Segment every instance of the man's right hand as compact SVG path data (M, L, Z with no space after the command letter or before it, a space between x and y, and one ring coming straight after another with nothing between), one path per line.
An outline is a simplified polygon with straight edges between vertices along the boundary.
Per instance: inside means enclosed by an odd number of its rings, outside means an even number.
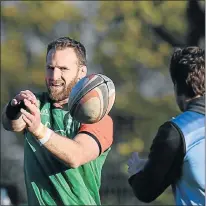
M4 109L2 113L2 123L4 128L9 131L19 132L23 131L26 126L26 124L22 117L21 111L20 113L21 108L24 108L24 101L27 100L31 102L33 104L38 107L38 102L35 96L31 91L27 90L23 91L22 91L14 97Z
M27 90L23 91L22 91L14 97L11 101L11 106L17 106L22 102L20 101L24 101L24 99L30 100L29 101L37 106L38 106L37 104L37 100L35 96L31 91Z
M35 96L31 91L27 90L23 91L22 91L13 98L7 106L6 109L6 115L9 120L17 120L21 115L20 110L21 108L25 108L24 102L25 100L26 99L36 106L38 107L38 102Z

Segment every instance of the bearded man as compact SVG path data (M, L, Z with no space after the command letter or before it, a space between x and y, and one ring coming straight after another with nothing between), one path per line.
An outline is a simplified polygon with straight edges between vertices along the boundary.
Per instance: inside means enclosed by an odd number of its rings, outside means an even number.
M97 123L93 124L81 124L73 119L67 110L67 105L70 92L76 83L87 74L86 59L86 51L83 45L75 40L67 37L62 37L50 43L47 48L46 63L46 84L48 91L43 93L35 94L28 90L22 91L13 98L6 106L3 112L2 121L4 128L9 131L18 132L23 132L25 138L24 155L24 164L25 180L29 205L97 205L101 204L99 192L101 181L101 171L106 158L113 142L113 120L107 115Z

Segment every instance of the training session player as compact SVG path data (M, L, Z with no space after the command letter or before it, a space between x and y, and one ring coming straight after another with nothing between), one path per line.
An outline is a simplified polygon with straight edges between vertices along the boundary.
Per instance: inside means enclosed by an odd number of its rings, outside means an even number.
M81 124L73 119L68 112L67 108L69 94L74 85L87 74L86 59L86 52L84 46L79 42L67 37L62 37L50 43L47 48L46 63L46 84L48 91L37 94L34 94L29 90L22 91L13 98L6 106L3 112L2 117L3 125L6 130L17 132L23 131L25 139L24 154L24 164L25 180L29 205L101 205L99 190L101 183L101 171L112 144L113 140L113 122L110 116L106 115L103 119L96 123L92 124Z
M150 202L154 200L163 193L168 186L172 186L175 199L176 205L205 205L205 120L205 51L197 47L188 47L181 49L179 49L173 53L170 64L170 72L172 81L174 85L174 90L177 103L181 111L179 115L163 124L159 129L153 141L148 158L147 160L139 158L138 153L133 153L131 158L128 161L128 171L130 175L129 182L137 198L141 201L146 202Z

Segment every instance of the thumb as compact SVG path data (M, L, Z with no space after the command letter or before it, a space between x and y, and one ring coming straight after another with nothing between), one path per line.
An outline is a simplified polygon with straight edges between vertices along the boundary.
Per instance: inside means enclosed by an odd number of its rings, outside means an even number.
M135 159L139 159L139 155L138 152L133 152L132 154L132 158Z
M11 106L16 106L18 103L19 102L15 99L12 99L11 104Z

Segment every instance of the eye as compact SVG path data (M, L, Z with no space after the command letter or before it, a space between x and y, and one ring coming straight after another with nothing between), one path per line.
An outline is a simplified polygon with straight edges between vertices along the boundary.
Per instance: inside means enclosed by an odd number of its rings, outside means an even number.
M47 66L47 69L52 70L55 68L51 66Z
M65 67L61 67L61 70L64 71L69 70L69 69Z

